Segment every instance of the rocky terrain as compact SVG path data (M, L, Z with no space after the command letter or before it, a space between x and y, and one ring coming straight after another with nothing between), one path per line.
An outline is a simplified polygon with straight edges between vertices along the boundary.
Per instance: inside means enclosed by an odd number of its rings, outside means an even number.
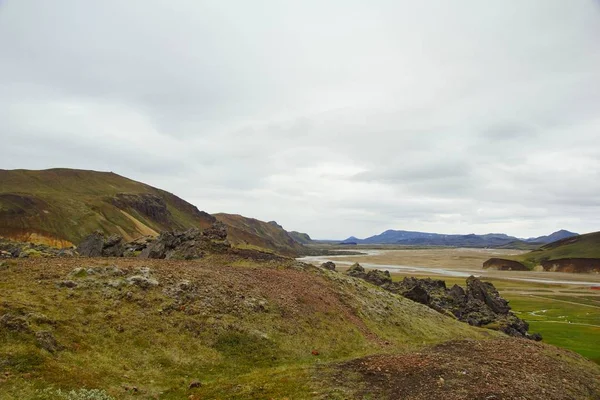
M501 331L511 336L520 337L536 340L541 340L541 335L528 333L528 324L511 312L507 301L501 297L492 283L482 281L472 276L466 280L466 290L457 285L448 289L444 280L424 279L405 277L401 282L393 282L388 271L372 269L367 272L360 264L356 263L346 271L348 275L365 280L393 293L399 294L409 299L427 306L443 314L451 315L459 320L474 326L484 327ZM335 265L330 262L322 265L322 268L335 269Z
M224 223L227 227L230 240L232 244L239 247L268 249L280 254L291 256L296 256L305 252L306 250L301 242L297 240L279 224L274 221L266 222L234 214L219 213L214 215L218 221Z

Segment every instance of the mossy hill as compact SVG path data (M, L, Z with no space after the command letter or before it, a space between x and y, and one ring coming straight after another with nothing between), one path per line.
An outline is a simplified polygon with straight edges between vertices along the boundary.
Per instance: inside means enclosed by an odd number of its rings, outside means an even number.
M79 244L82 239L97 229L108 235L120 234L127 242L146 235L156 236L162 231L184 230L193 227L205 230L218 219L171 193L124 177L111 172L68 169L50 169L46 170L0 170L0 236L12 240L66 247ZM227 224L229 239L233 245L247 246L289 255L298 254L302 249L302 245L293 240L283 228L250 218L219 214L219 218Z
M551 346L507 337L497 332L476 328L359 279L289 260L260 262L234 257L213 255L197 261L118 259L67 259L9 260L2 265L0 275L0 394L3 399L219 399L390 399L397 398L418 399L425 392L429 398L528 398L532 399L597 398L600 394L600 367L573 353ZM77 398L61 396L71 390Z
M564 272L589 272L600 264L600 232L595 232L567 238L544 245L530 252L521 255L507 258L510 261L516 261L522 265L524 269L533 269L539 267L549 270L556 266L557 270L561 270L561 264L565 265ZM569 271L568 266L583 264L575 271ZM502 259L497 259L496 266L502 264ZM590 268L585 268L586 259Z
M295 255L304 252L302 244L293 238L294 237L281 226L274 221L266 222L256 219L234 214L219 213L213 214L216 219L224 223L228 228L228 239L234 246L263 249L270 249L278 253L286 255Z

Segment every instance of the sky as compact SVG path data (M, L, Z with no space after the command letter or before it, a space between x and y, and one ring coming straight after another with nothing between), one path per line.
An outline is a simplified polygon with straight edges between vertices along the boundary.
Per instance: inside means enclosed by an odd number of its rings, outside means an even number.
M591 0L436 0L406 1L304 0L300 1L104 0L0 0L0 169L65 167L109 171L173 192L204 211L235 213L281 224L287 229L306 232L318 239L372 236L390 228L445 233L505 233L521 237L539 236L563 228L582 233L600 230L600 2Z

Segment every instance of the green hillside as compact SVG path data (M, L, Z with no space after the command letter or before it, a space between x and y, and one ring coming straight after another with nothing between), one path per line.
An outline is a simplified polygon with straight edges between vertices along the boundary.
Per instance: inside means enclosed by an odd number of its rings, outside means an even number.
M600 258L600 232L594 232L560 240L540 247L530 252L513 258L514 259L521 262L530 268L532 268L544 261L555 260L569 258Z
M210 215L170 193L118 175L111 172L103 172L67 169L52 169L39 171L27 170L0 170L0 235L11 239L38 242L54 245L64 246L77 243L88 234L97 229L109 234L121 234L127 241L143 235L156 234L162 230L184 229L195 226L202 228L210 226L214 220Z
M246 247L262 249L269 249L281 254L293 256L303 252L303 246L298 242L286 231L281 226L274 222L266 222L251 218L235 214L218 213L212 215L227 226L228 234L228 238L231 243L239 247Z

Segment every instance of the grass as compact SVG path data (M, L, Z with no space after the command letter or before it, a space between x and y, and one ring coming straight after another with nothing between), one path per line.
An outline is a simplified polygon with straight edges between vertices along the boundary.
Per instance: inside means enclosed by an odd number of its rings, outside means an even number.
M510 258L521 262L531 269L538 265L544 261L561 259L566 258L600 258L600 232L595 232L561 240L557 242L551 243L543 246L538 249L522 255Z
M522 296L507 294L511 307L524 319L530 323L530 331L541 332L545 342L572 350L600 364L600 321L600 308L586 307L589 303L578 297L561 296L541 297ZM580 301L582 305L573 304Z
M494 279L485 279L492 282L499 291L501 295L507 299L513 311L530 324L530 332L538 332L542 334L544 342L575 351L600 365L600 300L600 296L584 295L592 291L588 289L573 290L569 285L557 285ZM448 287L456 284L465 287L465 278L430 276L434 279L443 279ZM404 279L404 275L398 274L392 274L392 279L396 281ZM523 293L536 293L531 295ZM423 278L428 276L418 276Z
M28 319L29 331L0 330L0 377L0 391L6 399L30 399L47 387L64 390L101 389L114 398L174 399L189 398L226 398L253 399L276 398L310 399L320 385L312 377L314 367L377 353L407 351L431 343L466 337L483 339L493 335L445 317L429 309L342 274L317 270L300 271L288 265L269 266L256 264L232 267L237 263L210 257L198 262L151 260L91 260L69 259L19 260L10 264L0 277L0 316L8 313ZM162 286L145 290L134 286L115 288L104 284L110 280L97 274L74 276L67 275L77 266L100 266L114 262L131 275L141 265L150 267ZM41 330L50 331L65 349L52 355L37 344L34 333ZM166 294L182 278L191 281L195 288L191 295L176 297ZM55 283L68 277L80 284L74 289L60 288ZM190 381L202 381L202 387L189 389Z

